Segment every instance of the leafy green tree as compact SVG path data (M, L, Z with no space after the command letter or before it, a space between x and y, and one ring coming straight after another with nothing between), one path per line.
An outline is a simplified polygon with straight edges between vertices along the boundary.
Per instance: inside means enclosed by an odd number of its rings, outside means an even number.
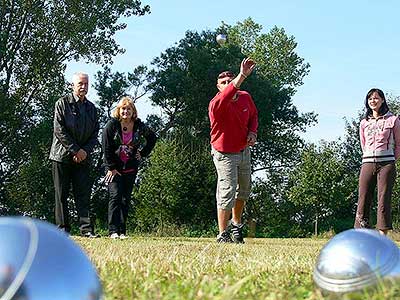
M362 151L360 143L359 132L359 127L360 121L362 117L360 112L358 119L353 119L349 121L345 118L345 132L343 141L338 141L340 144L339 150L344 164L344 172L343 176L346 178L347 186L347 198L351 206L351 211L350 213L354 220L355 215L357 206L358 198L358 181L362 158Z
M145 66L142 65L135 68L133 71L126 74L119 72L112 73L110 67L106 66L102 71L98 71L95 77L96 80L93 87L95 88L99 97L99 101L101 120L100 124L105 124L111 116L112 109L120 99L122 96L129 96L136 102L149 92L148 86L152 72Z
M270 84L278 89L285 89L288 94L292 96L295 92L297 87L302 85L304 77L309 73L310 64L304 62L304 59L298 56L295 51L297 46L294 36L287 36L284 29L275 26L266 34L262 33L262 26L254 22L251 18L247 18L242 22L238 22L235 26L230 26L224 23L219 30L228 32L229 42L240 47L243 55L250 56L256 60L258 64L257 69L257 73L270 82Z
M284 172L277 172L267 178L268 179L261 179L257 178L253 183L251 198L247 203L245 209L244 218L248 220L249 231L254 230L257 237L297 237L301 231L296 227L300 227L290 218L296 213L295 206L283 197L286 186L286 177Z
M312 144L308 145L302 152L300 164L296 166L289 176L287 200L296 206L297 213L292 217L296 223L301 225L305 233L311 233L313 224L315 234L322 230L343 230L343 226L349 228L354 217L351 212L352 205L348 198L348 179L345 175L345 163L341 158L339 149L340 145L336 142L327 143L322 142L319 148Z
M215 172L210 156L209 146L197 142L193 140L187 142L188 136L181 139L164 139L158 142L149 160L148 164L139 175L140 181L138 188L134 193L136 208L132 220L137 229L141 231L167 231L172 226L177 226L181 228L188 228L192 231L201 232L207 231L214 222L215 216Z
M249 90L255 101L259 111L259 123L258 144L253 148L254 166L261 168L268 169L283 165L290 165L299 152L303 143L298 133L303 131L309 126L315 123L315 115L311 113L300 114L291 99L296 87L302 84L303 77L307 75L309 66L295 52L296 44L293 37L288 37L283 29L273 28L268 34L261 34L261 26L249 19L244 22L233 26L223 25L215 31L187 32L185 36L176 46L169 48L151 63L155 67L154 80L150 87L153 92L150 98L153 103L161 108L164 118L164 127L161 135L182 128L191 132L197 138L207 140L209 136L208 103L216 93L216 75L223 70L230 69L237 71L245 54L254 58L258 65L256 72L243 84L243 89ZM215 42L216 32L228 31L228 42L222 47Z
M0 207L2 214L15 213L24 213L41 217L45 216L51 218L48 213L53 205L50 174L46 171L49 167L48 156L51 140L53 107L57 98L67 90L63 74L68 61L81 59L101 64L111 63L112 57L124 51L114 40L115 33L125 28L127 24L119 22L120 18L135 15L141 16L149 12L149 5L142 6L140 1L125 0L77 1L12 0L0 2L0 117L2 121L0 127L0 192L1 200ZM31 191L40 191L38 183L47 183L46 190L34 199L30 195ZM40 200L38 205L28 205Z
M395 184L393 189L392 200L392 218L395 230L400 228L400 173L400 163L398 160L396 164L397 175ZM387 99L388 105L393 114L400 116L400 96L396 96L396 95L391 94L387 96Z
M293 104L291 98L295 93L297 87L302 85L304 77L309 73L310 65L295 53L297 45L293 36L287 36L283 28L274 27L267 33L262 33L262 27L249 18L232 26L224 24L220 30L227 30L230 42L241 47L242 53L255 59L257 63L256 76L249 81L246 87L251 93L259 110L259 134L257 146L253 150L254 163L259 170L265 168L268 174L270 169L279 168L291 165L299 158L299 151L303 146L303 142L298 133L305 131L307 127L314 125L316 121L314 113L308 113L300 114L298 110Z

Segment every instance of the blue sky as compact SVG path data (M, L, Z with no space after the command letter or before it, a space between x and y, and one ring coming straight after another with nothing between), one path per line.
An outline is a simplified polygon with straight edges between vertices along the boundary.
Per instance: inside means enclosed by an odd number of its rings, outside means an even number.
M278 1L264 0L255 1L223 0L205 0L201 1L179 0L142 0L142 4L150 4L152 14L141 17L133 17L127 20L128 28L116 35L117 42L127 51L122 55L115 57L112 71L128 72L138 65L142 64L149 65L152 60L181 39L187 30L195 31L214 30L223 22L233 25L250 17L257 23L263 26L263 33L267 33L274 26L284 28L287 34L293 36L298 44L297 53L311 65L310 72L293 98L293 102L301 112L313 111L318 114L318 124L310 129L303 136L307 141L317 142L321 139L332 141L344 134L344 118L353 119L362 108L365 95L370 88L375 87L381 88L385 93L400 96L399 80L400 76L400 23L398 15L400 8L400 1L392 0L341 0L333 1L311 0L282 0ZM85 71L92 75L102 68L93 64L88 65L81 62L69 63L65 74L69 80L75 71ZM149 113L158 111L143 100L138 102L139 116L143 118ZM89 92L89 99L97 99L93 87Z

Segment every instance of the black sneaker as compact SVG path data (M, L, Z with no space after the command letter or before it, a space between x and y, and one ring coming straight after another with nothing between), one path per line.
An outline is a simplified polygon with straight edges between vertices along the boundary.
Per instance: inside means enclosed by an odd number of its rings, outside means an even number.
M233 241L230 234L228 230L226 230L224 231L217 236L217 242L220 243L233 243Z
M242 230L244 225L245 224L235 224L232 220L231 223L231 228L233 240L234 243L244 243L243 234Z

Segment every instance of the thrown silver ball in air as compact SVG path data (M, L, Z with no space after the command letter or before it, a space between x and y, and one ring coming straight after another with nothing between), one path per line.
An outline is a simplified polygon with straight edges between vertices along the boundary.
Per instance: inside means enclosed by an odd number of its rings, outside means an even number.
M219 45L221 45L225 44L227 40L227 36L224 34L219 34L216 36L216 40Z

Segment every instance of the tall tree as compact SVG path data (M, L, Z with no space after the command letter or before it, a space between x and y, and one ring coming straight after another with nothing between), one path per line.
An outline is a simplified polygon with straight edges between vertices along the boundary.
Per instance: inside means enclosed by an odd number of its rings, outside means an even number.
M399 228L400 222L400 167L400 162L396 163L397 174L396 181L393 189L392 200L392 217L394 225L396 229ZM400 96L394 95L395 94L390 94L387 98L388 105L391 111L395 114L399 116L400 116Z
M98 71L94 78L96 79L94 86L99 97L99 103L101 114L101 124L105 124L108 119L110 118L113 106L124 96L130 96L135 103L149 92L149 84L153 72L148 70L147 66L140 65L131 72L126 73L117 72L113 73L108 65L102 71Z
M214 196L215 187L214 172L214 167L209 157L209 146L196 140L189 136L182 136L178 139L164 139L158 142L145 169L139 174L140 182L139 187L134 194L136 208L133 223L141 231L168 230L172 227L185 227L198 232L208 230L214 223L216 210Z
M295 94L297 87L302 85L304 77L309 73L310 65L295 52L297 45L293 36L288 36L283 28L274 27L267 33L262 33L262 27L249 18L232 26L225 24L221 26L220 31L227 31L231 43L237 45L245 56L250 56L256 60L257 64L256 76L250 79L245 87L250 91L256 102L259 112L259 136L257 146L253 150L254 163L260 169L268 169L279 168L292 165L294 160L298 159L303 142L298 133L303 132L309 127L316 123L316 116L313 112L301 114L293 104L291 97Z
M353 221L353 217L351 213L352 204L348 200L349 183L345 174L345 163L342 159L340 153L340 144L336 142L327 143L322 142L318 148L313 143L303 150L300 163L289 175L287 200L296 206L297 212L293 217L296 223L300 224L306 234L312 232L310 229L314 226L314 233L318 234L319 230L340 229L351 227L351 224L345 223Z
M253 147L254 165L260 168L269 168L289 164L298 153L302 145L302 141L298 133L315 123L315 114L311 113L301 114L293 104L291 99L296 87L302 84L303 77L307 75L309 66L295 52L296 44L293 37L288 37L283 29L273 28L268 34L261 34L261 26L255 23L250 18L241 23L231 26L224 24L217 31L187 32L185 36L176 46L169 48L151 63L155 68L154 81L151 86L152 92L151 101L162 108L165 126L163 132L184 130L201 139L208 139L209 131L209 124L207 112L208 104L217 91L216 86L216 77L219 72L228 69L238 71L240 63L245 55L253 57L258 65L256 72L244 83L243 88L249 90L254 99L259 111L259 131L257 147ZM228 32L228 42L222 47L215 42L216 32Z

